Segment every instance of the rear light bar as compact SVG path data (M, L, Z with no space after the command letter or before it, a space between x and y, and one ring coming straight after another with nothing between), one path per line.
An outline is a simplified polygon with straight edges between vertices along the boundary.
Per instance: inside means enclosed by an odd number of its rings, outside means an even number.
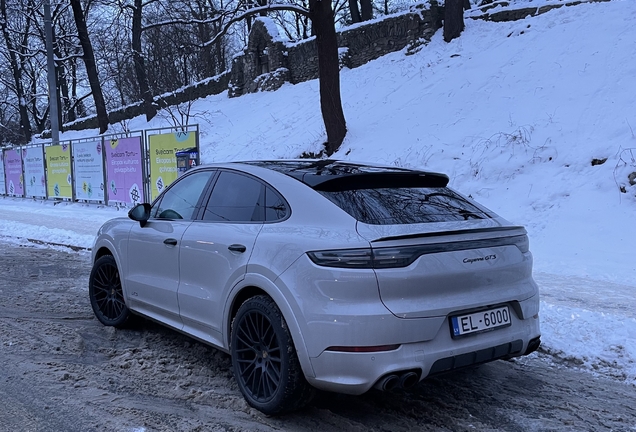
M326 267L372 269L395 268L407 267L421 256L427 254L447 252L514 245L523 253L529 252L529 241L527 235L488 239L461 241L445 243L439 243L424 245L383 248L370 248L316 251L306 252L310 259L317 265Z

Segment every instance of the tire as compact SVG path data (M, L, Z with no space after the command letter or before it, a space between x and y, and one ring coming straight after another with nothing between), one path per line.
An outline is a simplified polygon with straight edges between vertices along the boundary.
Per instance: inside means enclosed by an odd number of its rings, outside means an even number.
M116 262L113 256L109 255L105 255L96 260L91 271L89 282L89 295L92 308L97 319L105 326L113 326L119 328L125 327L132 315L125 303L120 277Z
M299 409L311 401L316 391L307 382L302 371L293 342L285 321L279 309L273 300L267 296L261 295L250 298L241 305L233 322L231 338L231 352L234 374L240 390L249 405L267 415L279 415Z

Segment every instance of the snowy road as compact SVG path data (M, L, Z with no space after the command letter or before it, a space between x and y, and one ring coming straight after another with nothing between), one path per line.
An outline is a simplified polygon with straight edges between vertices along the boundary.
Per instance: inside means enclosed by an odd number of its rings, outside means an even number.
M302 412L280 418L268 418L247 406L233 381L229 357L182 335L144 321L138 329L121 331L101 326L93 317L86 290L89 267L89 253L69 253L51 248L31 247L2 242L0 260L0 293L3 299L0 308L0 395L6 409L0 410L0 431L42 431L46 430L85 431L287 430L294 431L325 430L458 431L462 430L529 431L547 431L636 430L636 388L632 383L603 374L594 374L574 362L540 352L518 361L499 361L453 375L429 379L410 392L384 393L373 391L360 397L324 395Z

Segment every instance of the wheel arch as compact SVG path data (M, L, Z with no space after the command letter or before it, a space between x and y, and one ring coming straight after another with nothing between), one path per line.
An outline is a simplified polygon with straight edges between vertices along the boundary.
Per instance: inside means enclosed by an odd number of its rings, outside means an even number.
M255 286L250 285L242 288L237 292L233 299L231 304L228 318L228 322L226 323L228 331L227 332L228 342L230 339L230 335L232 323L240 307L244 302L253 297L260 295L266 295L272 298L267 292ZM229 342L228 345L229 348Z
M303 372L308 377L315 377L301 329L292 308L287 299L276 286L274 283L260 275L252 275L247 277L234 287L229 296L226 304L226 308L223 333L224 343L228 350L231 351L230 346L232 323L241 305L250 298L259 295L266 295L272 299L280 310L284 318L292 337Z
M111 250L107 247L106 246L102 246L94 252L93 257L93 263L103 256L108 255L114 256L112 255L114 255Z

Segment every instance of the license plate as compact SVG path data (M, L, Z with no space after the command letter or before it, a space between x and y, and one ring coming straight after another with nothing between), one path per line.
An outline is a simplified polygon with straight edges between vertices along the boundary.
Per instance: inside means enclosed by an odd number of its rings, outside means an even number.
M511 318L508 306L504 306L498 308L462 315L455 316L451 317L452 336L454 337L486 331L511 325Z

